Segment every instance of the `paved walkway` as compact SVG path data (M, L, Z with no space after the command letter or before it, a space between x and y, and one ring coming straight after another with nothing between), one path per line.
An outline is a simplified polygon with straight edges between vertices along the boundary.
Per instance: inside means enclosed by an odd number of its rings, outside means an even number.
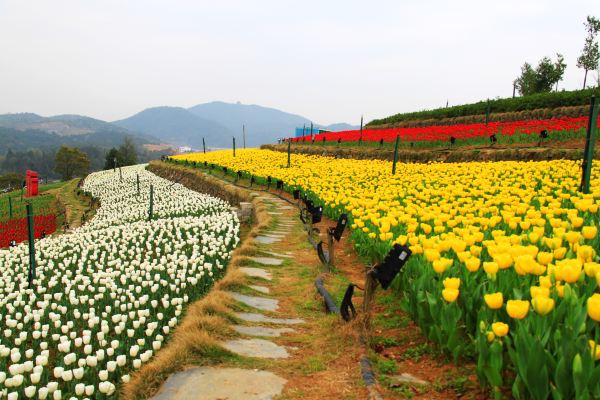
M280 299L271 295L277 268L286 261L295 257L293 253L286 251L282 242L299 222L297 216L297 209L286 202L270 195L258 196L267 207L274 223L255 237L247 239L254 241L259 254L249 258L256 266L239 268L250 280L243 293L229 292L230 297L252 311L236 313L236 316L243 322L233 327L242 337L223 342L222 346L232 352L244 357L248 357L277 360L294 357L293 349L276 343L276 337L298 334L293 326L300 326L305 322L293 315L288 315L280 311ZM216 367L192 368L172 375L153 399L162 400L269 400L281 393L287 381L269 371L250 369Z

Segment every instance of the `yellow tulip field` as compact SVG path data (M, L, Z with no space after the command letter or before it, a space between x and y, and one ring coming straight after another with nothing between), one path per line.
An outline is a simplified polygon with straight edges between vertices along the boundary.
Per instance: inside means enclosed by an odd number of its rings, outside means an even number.
M476 361L479 381L498 398L509 394L518 399L545 399L600 398L600 305L600 267L598 230L600 197L599 163L594 163L590 194L580 194L581 162L558 160L542 162L524 162L399 164L393 176L391 162L378 160L356 160L292 154L289 169L286 153L251 149L237 151L236 157L230 150L174 156L173 161L205 169L205 163L225 167L234 174L240 171L263 183L268 176L285 181L286 190L300 189L318 205L322 204L326 215L336 219L343 211L349 215L352 230L350 236L358 253L373 263L380 262L395 243L409 246L413 254L392 285L405 309L429 339L435 342L455 361L466 358Z

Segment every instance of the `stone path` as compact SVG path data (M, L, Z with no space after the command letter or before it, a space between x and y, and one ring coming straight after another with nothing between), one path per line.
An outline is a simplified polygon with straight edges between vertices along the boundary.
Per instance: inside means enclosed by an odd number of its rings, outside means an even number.
M266 255L249 257L250 262L264 266L260 268L245 266L238 269L254 282L246 287L262 294L257 296L234 292L227 292L233 299L252 310L248 312L239 312L234 315L243 323L231 326L241 337L222 342L222 346L232 352L244 357L278 360L293 357L293 349L278 344L271 339L285 335L294 334L296 331L288 326L303 324L303 320L279 312L279 300L270 296L273 277L273 271L295 256L284 249L272 249L273 245L280 242L291 233L293 228L297 223L293 216L295 207L290 207L288 203L271 196L260 196L275 223L252 239L259 251ZM282 393L286 380L268 371L215 367L193 368L173 375L168 379L159 393L152 399L159 400L190 400L194 399L221 400L269 400Z

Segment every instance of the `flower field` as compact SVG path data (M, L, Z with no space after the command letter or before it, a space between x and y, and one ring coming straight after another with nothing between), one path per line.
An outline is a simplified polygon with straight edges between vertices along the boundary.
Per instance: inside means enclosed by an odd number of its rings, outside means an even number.
M561 140L585 137L585 130L588 121L588 117L578 117L576 118L563 118L540 120L530 120L510 122L491 122L487 124L468 124L406 128L372 129L364 129L362 135L363 141L368 142L373 141L394 142L398 135L400 142L423 143L439 143L447 144L451 137L458 139L463 143L474 143L481 139L488 141L489 136L496 135L498 140L506 142L516 142L532 140L538 141L540 130L546 130L551 138ZM360 130L332 132L314 135L315 142L329 141L356 142L360 139ZM309 142L313 139L308 135L303 137L292 138L292 142Z
M216 279L222 276L233 249L238 244L239 222L224 201L192 191L147 172L143 166L123 167L123 181L112 170L95 173L87 177L83 188L99 199L101 205L92 221L70 233L36 241L37 268L32 288L27 285L28 252L26 243L0 252L0 399L116 398L119 383L129 381L129 374L151 358L161 347L181 317L186 305L206 293ZM149 220L149 185L154 187L154 217ZM136 177L140 178L140 193L137 192Z
M9 246L13 240L17 243L19 243L27 240L27 218L20 218L1 222L0 223L0 247L4 248ZM34 227L34 236L36 239L40 238L44 235L50 235L56 231L56 216L53 214L48 214L44 215L36 215L33 217Z
M265 150L238 150L235 159L230 150L173 157L176 162L204 168L205 163L226 167L234 175L238 170L264 183L267 176L285 181L286 190L301 189L317 204L323 204L325 213L334 218L344 211L350 214L351 236L358 253L374 262L381 261L394 243L410 245L413 255L393 284L405 309L427 337L435 342L455 360L465 357L476 361L479 381L499 398L511 391L514 398L548 399L600 398L600 326L600 267L598 230L600 197L599 163L594 162L590 194L578 193L581 171L580 162L563 160L527 162L399 164L394 176L390 161L338 159L292 154L291 168L287 168L287 154Z

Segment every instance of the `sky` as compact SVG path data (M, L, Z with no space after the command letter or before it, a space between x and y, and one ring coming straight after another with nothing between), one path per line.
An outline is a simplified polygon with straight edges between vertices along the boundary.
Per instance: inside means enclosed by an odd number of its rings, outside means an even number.
M512 84L525 60L535 65L543 57L563 53L568 67L558 89L581 89L584 71L575 66L586 36L583 24L587 15L600 16L599 0L581 1L460 1L324 1L271 1L101 0L0 0L0 113L33 112L43 115L80 114L110 121L125 118L149 107L165 105L187 107L216 100L272 107L304 116L320 124L343 122L358 124L362 114L366 121L398 113L466 103L489 98L512 96Z

